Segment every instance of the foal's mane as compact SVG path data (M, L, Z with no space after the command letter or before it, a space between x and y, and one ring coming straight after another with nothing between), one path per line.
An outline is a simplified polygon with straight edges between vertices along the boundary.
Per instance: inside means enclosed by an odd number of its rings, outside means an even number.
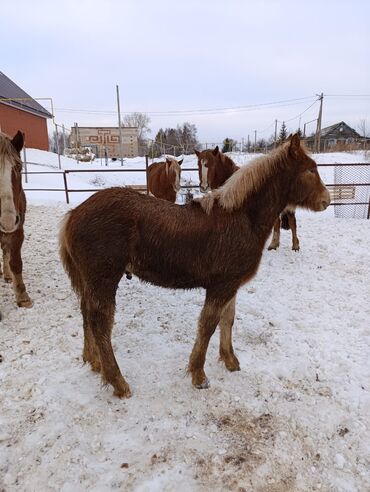
M289 153L290 142L287 142L277 149L266 155L261 156L253 160L250 164L243 167L238 170L228 179L224 185L208 194L199 200L201 206L208 215L211 211L215 201L226 211L232 211L241 208L246 198L260 189L269 177L279 171L289 167L291 160ZM301 151L306 153L305 148L301 145ZM231 160L226 156L224 157Z
M6 161L10 162L13 168L16 164L20 164L21 162L20 158L11 141L4 133L0 133L0 171L4 171L5 163Z

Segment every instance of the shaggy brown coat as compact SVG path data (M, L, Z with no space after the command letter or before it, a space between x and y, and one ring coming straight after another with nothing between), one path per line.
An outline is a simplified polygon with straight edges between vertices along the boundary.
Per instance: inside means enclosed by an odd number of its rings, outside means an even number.
M234 353L231 334L235 311L235 297L238 289L256 273L264 246L276 217L289 204L310 208L315 211L325 210L330 201L329 194L319 177L316 164L300 146L299 136L295 136L288 144L234 173L227 183L198 202L194 201L182 206L155 199L125 188L112 188L98 192L68 214L60 232L60 251L63 264L80 299L84 331L83 361L90 363L93 370L102 373L103 379L114 387L114 394L120 397L131 396L130 388L121 373L113 353L111 337L114 318L116 289L126 268L143 280L159 286L184 289L201 287L206 290L205 303L198 322L198 333L190 358L188 367L194 387L203 388L208 386L204 365L209 341L219 323L220 329L220 357L230 371L239 370L239 362Z

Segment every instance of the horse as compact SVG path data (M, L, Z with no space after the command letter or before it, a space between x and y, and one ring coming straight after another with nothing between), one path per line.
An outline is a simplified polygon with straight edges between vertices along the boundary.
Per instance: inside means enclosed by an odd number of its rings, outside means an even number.
M206 292L204 305L199 316L197 336L189 359L188 368L194 387L201 389L209 386L204 367L209 341L218 324L220 328L219 356L229 371L241 370L232 345L232 329L235 313L235 302L238 289L256 274L261 258L264 246L276 218L288 204L318 211L326 209L330 202L330 196L318 173L316 164L301 145L299 136L295 135L290 141L268 155L257 158L253 163L236 171L222 187L184 205L173 204L123 187L114 187L99 191L66 215L60 230L59 244L62 263L80 300L84 334L83 361L90 363L92 370L101 373L104 382L113 385L115 395L121 398L131 396L130 387L122 375L113 352L111 337L114 319L116 290L126 268L141 280L158 286L176 289L204 288Z
M200 151L194 149L198 159L198 167L200 186L200 190L204 193L217 188L224 184L227 179L240 168L233 162L231 158L219 151L219 147L217 146L212 151L211 149Z
M199 152L195 148L195 152L198 158L198 166L200 185L200 190L205 193L210 190L213 190L223 185L226 180L235 172L240 168L227 156L219 151L218 145L212 150L207 150ZM277 249L279 246L280 232L280 228L292 231L292 249L299 252L299 241L297 235L295 211L294 207L287 207L279 216L276 220L273 227L273 238L267 250Z
M27 308L32 307L33 303L28 294L23 280L22 273L23 264L21 254L21 250L24 239L24 232L23 227L25 219L26 207L26 199L24 191L22 187L22 162L20 157L20 153L24 144L24 135L19 130L12 140L3 134L0 135L0 242L3 253L3 274L5 282L13 282L13 286L18 306ZM2 275L1 266L0 268L0 275Z
M183 159L178 161L172 157L167 157L165 162L158 162L151 164L148 168L148 186L149 192L156 197L169 201L173 203L176 201L176 194L180 189L181 166Z

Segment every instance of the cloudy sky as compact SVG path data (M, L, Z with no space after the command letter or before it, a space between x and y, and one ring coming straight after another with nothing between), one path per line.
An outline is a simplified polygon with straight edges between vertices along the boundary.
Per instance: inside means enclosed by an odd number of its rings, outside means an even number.
M257 138L268 137L274 132L274 120L285 121L290 131L307 122L307 132L312 132L319 109L316 94L324 92L323 127L344 120L355 128L365 119L370 129L370 2L366 0L198 0L58 0L18 0L14 2L2 0L1 5L0 36L1 48L1 70L33 97L53 97L56 122L69 126L76 122L80 125L116 125L116 83L120 89L122 113L147 112L151 119L152 138L160 127L175 126L186 121L196 124L200 142L218 142L227 136L239 140L257 132Z

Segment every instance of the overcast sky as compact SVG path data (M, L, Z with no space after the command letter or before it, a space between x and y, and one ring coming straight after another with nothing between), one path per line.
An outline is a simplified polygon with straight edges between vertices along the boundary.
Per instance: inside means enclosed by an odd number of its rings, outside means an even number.
M1 57L0 69L33 97L53 97L57 123L69 125L76 121L81 125L117 125L116 106L116 83L120 89L122 112L127 113L135 111L148 113L151 119L152 138L160 127L175 126L186 121L197 125L199 141L218 142L227 136L239 140L244 137L268 137L273 133L275 119L287 121L289 131L317 117L318 103L314 104L316 94L324 93L323 127L344 120L355 128L365 118L370 128L370 2L366 0L278 0L185 0L58 0L18 0L14 2L2 0L0 27ZM307 124L307 132L312 132L316 126L314 122ZM266 106L281 101L290 101ZM311 108L299 117L312 104Z

